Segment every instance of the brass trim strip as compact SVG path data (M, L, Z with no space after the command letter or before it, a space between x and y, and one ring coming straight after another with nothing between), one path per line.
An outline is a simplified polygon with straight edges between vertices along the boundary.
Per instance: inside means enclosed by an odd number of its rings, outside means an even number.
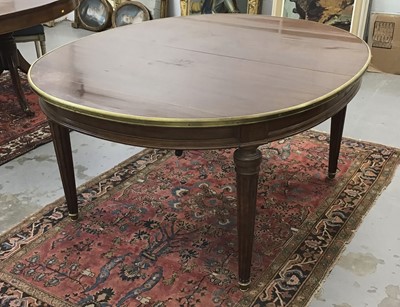
M194 119L182 118L166 118L138 116L100 110L91 107L83 106L52 96L43 91L35 85L31 78L31 69L39 59L34 62L29 70L27 75L28 81L33 90L48 103L66 110L95 118L106 119L111 121L138 125L143 126L170 127L193 127L197 128L206 127L213 127L236 126L247 124L252 124L293 114L315 107L332 97L338 94L357 81L366 71L371 60L371 51L368 45L363 41L368 51L368 59L362 68L348 81L341 86L330 92L320 97L289 108L268 112L234 117L208 118L198 118Z

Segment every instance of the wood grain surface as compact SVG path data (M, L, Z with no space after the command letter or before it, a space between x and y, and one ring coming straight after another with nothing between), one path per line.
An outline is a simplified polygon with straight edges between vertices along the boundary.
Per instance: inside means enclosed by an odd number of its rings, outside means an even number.
M50 103L76 112L118 121L148 124L156 121L158 125L179 125L183 122L195 126L263 121L267 118L283 116L287 113L301 112L308 108L314 108L339 92L359 78L367 67L370 57L368 46L362 40L343 30L313 22L264 16L253 16L238 14L219 14L162 19L114 29L81 39L47 54L34 64L29 75L32 87Z

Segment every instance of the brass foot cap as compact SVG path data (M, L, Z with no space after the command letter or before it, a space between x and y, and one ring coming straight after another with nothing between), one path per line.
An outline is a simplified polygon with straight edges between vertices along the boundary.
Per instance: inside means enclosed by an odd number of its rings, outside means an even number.
M244 283L242 282L238 282L239 288L242 292L246 292L249 289L250 285L251 282L249 281Z
M336 174L336 172L329 172L328 175L328 179L334 179Z
M77 220L78 218L78 214L76 213L72 214L74 213L70 213L68 214L71 219L73 220Z

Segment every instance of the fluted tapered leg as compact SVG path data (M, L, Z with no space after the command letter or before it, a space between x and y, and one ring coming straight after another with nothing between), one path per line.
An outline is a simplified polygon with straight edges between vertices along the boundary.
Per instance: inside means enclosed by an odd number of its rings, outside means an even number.
M262 156L260 151L255 147L249 147L247 148L240 148L235 151L234 155L234 159L236 171L237 185L237 216L238 224L237 224L239 240L239 287L243 290L248 290L250 283L250 275L252 256L254 233L255 216L256 210L257 188L259 172Z
M342 138L345 119L346 113L346 107L345 107L332 117L331 121L330 142L329 155L328 178L332 179L335 177L337 169L341 143Z
M72 155L69 131L69 129L62 126L52 121L48 121L50 126L56 155L66 200L70 217L74 220L78 219L78 212L77 195Z

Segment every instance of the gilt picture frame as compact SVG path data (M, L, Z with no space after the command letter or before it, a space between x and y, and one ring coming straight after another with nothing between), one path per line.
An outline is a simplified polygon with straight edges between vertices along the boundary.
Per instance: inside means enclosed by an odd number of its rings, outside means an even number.
M346 29L351 33L361 38L364 38L365 34L367 20L369 12L370 0L273 0L272 9L272 16L287 17L291 18L304 19L316 21Z
M204 10L204 5L207 0L180 0L180 6L181 16L185 16L197 14L202 14ZM259 14L260 14L261 8L262 0L235 0L236 5L237 3L238 11L234 13ZM213 3L218 0L209 0ZM206 12L209 13L215 13L213 12ZM224 2L223 0L219 2ZM226 13L225 11L221 13Z

